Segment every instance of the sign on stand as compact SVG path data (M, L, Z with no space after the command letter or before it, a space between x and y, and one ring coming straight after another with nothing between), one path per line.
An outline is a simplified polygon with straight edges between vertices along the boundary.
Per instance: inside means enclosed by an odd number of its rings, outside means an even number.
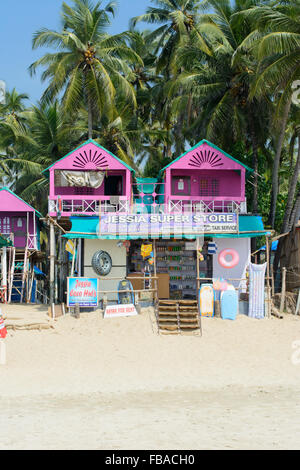
M137 311L134 305L135 304L118 304L114 305L111 305L107 306L105 311L104 318L111 318L118 317L131 316L138 315Z
M98 278L67 278L67 307L73 307L77 305L81 307L98 307Z

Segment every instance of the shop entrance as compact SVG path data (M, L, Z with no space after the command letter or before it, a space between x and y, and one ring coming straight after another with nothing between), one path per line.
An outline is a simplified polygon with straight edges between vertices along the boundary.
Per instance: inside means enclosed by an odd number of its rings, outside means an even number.
M160 239L156 241L156 268L158 280L158 297L161 299L178 299L195 300L197 297L197 268L196 241L190 240ZM132 281L134 289L144 289L150 272L153 276L154 270L154 266L144 261L141 252L141 246L148 242L140 240L132 241L129 252L128 272L128 276L141 277L141 280ZM203 259L200 263L200 278L203 278L203 282L209 282L204 279L212 277L212 256L208 254L207 249L208 242L205 241L202 249Z

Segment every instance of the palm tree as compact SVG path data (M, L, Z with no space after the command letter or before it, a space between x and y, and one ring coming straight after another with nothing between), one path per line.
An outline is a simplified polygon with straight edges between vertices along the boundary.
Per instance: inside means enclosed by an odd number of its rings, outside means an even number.
M16 177L18 173L18 169L17 165L7 165L7 161L16 158L18 153L18 149L22 146L32 142L27 132L22 114L25 109L24 101L28 99L28 95L24 93L18 93L15 88L11 92L7 91L5 98L5 104L0 105L0 168L2 184L8 186L12 185L16 181Z
M14 87L11 92L7 91L5 97L5 104L0 104L0 119L11 115L14 119L19 120L19 113L25 109L24 101L29 99L28 95L24 93L19 94Z
M278 2L274 5L259 5L242 12L243 16L253 23L254 34L261 33L256 46L258 61L257 77L252 90L252 95L272 94L277 105L277 109L275 117L276 131L276 151L274 160L272 184L272 197L268 223L274 228L276 210L276 206L279 190L279 168L288 120L292 103L293 83L300 78L300 4L298 0L292 0L288 2Z
M1 163L10 177L12 189L25 200L32 204L42 212L46 211L48 188L48 182L41 172L63 155L69 152L70 148L76 147L87 134L87 129L70 119L66 119L65 113L60 105L56 101L52 104L39 103L31 108L24 110L21 114L22 124L10 124L9 130L14 138L11 151L2 156ZM1 131L0 135L4 135Z
M66 114L74 115L83 104L88 110L88 130L89 138L92 138L93 126L93 117L99 117L102 113L111 114L116 94L123 96L132 106L136 105L135 92L130 82L131 70L126 60L136 61L141 63L141 59L125 44L125 34L112 36L105 32L110 23L110 16L115 14L115 2L109 2L104 8L100 8L100 0L95 6L88 0L73 0L73 8L63 2L62 11L63 29L59 32L43 29L36 32L33 39L33 48L52 46L58 49L58 52L46 54L30 66L30 72L35 74L37 67L43 67L42 80L48 80L49 84L44 93L42 99L50 102L61 93L63 106Z
M170 98L180 94L173 105L186 110L187 125L185 135L193 144L194 135L205 135L208 139L216 142L230 153L234 144L238 142L245 142L246 151L251 149L252 157L252 165L254 169L253 192L253 203L252 208L255 213L258 209L258 173L259 151L264 149L267 137L266 133L271 103L268 97L259 99L250 97L251 85L254 79L257 64L254 56L249 48L241 50L241 45L251 33L250 23L246 21L241 21L233 15L242 10L245 2L237 1L232 4L229 0L214 0L206 2L206 7L213 11L202 15L198 27L201 36L206 38L206 43L210 49L209 54L203 49L198 35L191 34L190 38L177 52L177 59L178 65L183 71L170 86Z
M161 24L161 26L151 34L153 38L158 38L156 53L160 52L158 59L158 70L165 68L169 71L177 48L180 42L181 38L193 31L197 33L204 49L209 53L209 49L206 45L205 41L197 30L197 20L201 2L198 0L150 0L158 6L156 7L148 7L147 12L131 20L133 27L139 22L146 22L152 24Z

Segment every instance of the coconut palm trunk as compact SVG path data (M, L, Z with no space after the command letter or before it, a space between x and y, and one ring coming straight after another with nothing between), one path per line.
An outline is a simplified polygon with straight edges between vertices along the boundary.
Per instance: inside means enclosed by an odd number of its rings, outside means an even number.
M91 139L93 138L93 120L92 103L90 94L88 91L88 104L87 102L88 108L88 138Z
M297 184L300 172L300 131L298 137L298 151L297 160L295 165L293 174L290 180L288 195L287 204L286 203L285 213L281 230L281 233L285 233L290 231L292 227L293 219L292 221L293 204L295 196ZM274 272L276 272L278 268L281 254L282 244L283 243L282 238L279 241L274 260Z
M272 172L272 191L270 209L268 221L268 225L270 225L273 229L275 224L276 208L279 189L279 168L285 134L288 119L291 106L291 98L289 98L286 103L284 107L283 116L282 115L280 130L277 142L276 151Z
M249 121L250 135L252 146L252 162L254 173L254 185L253 196L252 209L253 213L257 213L258 211L258 146L256 134L255 130L254 117L250 107Z
M290 220L290 225L292 229L298 222L300 218L300 190L299 188L297 195L294 205L291 215Z

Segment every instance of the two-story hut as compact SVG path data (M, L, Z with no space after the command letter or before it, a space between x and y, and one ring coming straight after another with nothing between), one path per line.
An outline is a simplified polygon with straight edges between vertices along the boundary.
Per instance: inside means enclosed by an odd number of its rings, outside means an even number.
M236 286L240 286L245 278L245 272L250 260L250 238L266 234L261 217L248 213L245 192L246 181L252 170L205 139L161 170L157 178L138 178L133 169L93 140L89 140L44 171L50 180L49 215L54 219L71 222L72 226L63 237L75 241L77 251L75 275L81 277L100 277L101 290L117 290L118 279L129 277L141 277L140 281L135 279L132 283L136 289L142 288L145 278L145 262L141 254L141 245L153 243L159 294L161 298L195 298L199 282L214 278L233 279ZM109 273L110 281L104 281L105 276L99 276L95 267L96 254L102 250L108 254L111 262ZM218 254L225 250L234 251L238 262L230 269L220 262ZM116 295L112 294L110 298L115 299Z

